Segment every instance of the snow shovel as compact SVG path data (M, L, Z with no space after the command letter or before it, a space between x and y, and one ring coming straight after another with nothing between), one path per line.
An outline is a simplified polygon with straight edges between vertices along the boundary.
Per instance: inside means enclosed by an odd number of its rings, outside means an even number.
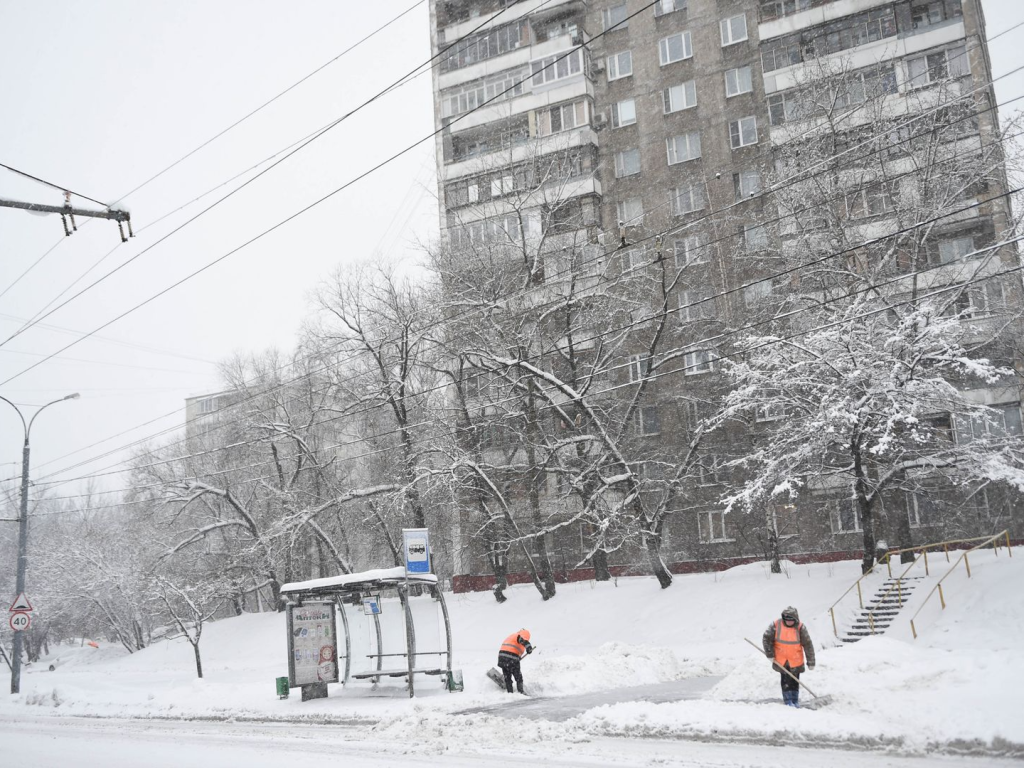
M807 702L801 706L805 708L816 709L828 705L832 700L831 695L819 696L816 694L804 683L803 683L785 667L777 667L784 673L793 679L799 686L807 691L813 697L811 701ZM760 654L764 653L763 649L748 639L744 638L746 642L756 649Z

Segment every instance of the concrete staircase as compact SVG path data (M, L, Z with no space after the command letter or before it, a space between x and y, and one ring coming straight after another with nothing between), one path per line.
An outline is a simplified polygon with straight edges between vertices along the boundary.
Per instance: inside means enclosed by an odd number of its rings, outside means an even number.
M924 577L903 577L899 590L895 586L898 579L890 578L883 583L861 611L856 616L853 624L839 639L845 643L853 643L873 634L883 634L895 619L909 598L920 584ZM868 617L872 613L874 632L872 632L872 624Z

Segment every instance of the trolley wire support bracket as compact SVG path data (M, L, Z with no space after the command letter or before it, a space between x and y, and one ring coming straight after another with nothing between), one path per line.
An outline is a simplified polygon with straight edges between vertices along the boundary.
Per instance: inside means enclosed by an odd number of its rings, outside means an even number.
M70 236L77 228L75 216L113 220L117 222L122 242L127 242L129 237L134 237L131 225L130 215L128 211L114 209L102 210L95 210L72 207L68 201L62 206L55 206L0 198L0 207L14 208L36 213L55 213L61 216L66 236ZM128 236L125 235L124 224L128 226Z

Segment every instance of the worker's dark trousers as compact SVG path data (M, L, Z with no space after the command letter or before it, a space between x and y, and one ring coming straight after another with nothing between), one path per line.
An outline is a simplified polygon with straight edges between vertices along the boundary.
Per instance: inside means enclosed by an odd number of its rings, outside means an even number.
M784 704L795 707L799 707L799 683L784 672L781 672L781 687ZM790 670L794 676L798 678L801 673L798 671Z
M501 654L498 659L498 666L503 672L506 689L509 693L513 693L513 677L515 680L516 686L519 693L524 693L523 681L520 660Z

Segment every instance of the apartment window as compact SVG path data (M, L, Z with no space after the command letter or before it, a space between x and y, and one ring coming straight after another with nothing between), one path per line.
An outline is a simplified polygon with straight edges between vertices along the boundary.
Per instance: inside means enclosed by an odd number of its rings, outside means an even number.
M760 193L761 191L761 178L759 172L755 170L747 170L733 174L735 197L736 201L746 200Z
M569 52L550 56L543 59L531 62L532 85L538 86L577 75L584 71L583 49L577 49Z
M1004 304L1004 296L1001 282L990 279L981 284L963 287L952 299L945 308L943 314L950 317L956 316L962 319L971 319L995 314Z
M726 96L731 97L752 91L752 84L751 69L749 65L732 69L725 71Z
M961 416L956 419L956 438L958 443L968 443L976 439L991 438L1001 438L1009 436L1021 436L1024 432L1022 425L1021 408L1018 402L991 405L989 414L979 417L969 417Z
M740 225L740 233L746 248L749 250L765 250L768 246L768 238L766 228L762 225Z
M785 539L799 535L799 530L797 508L795 504L785 504L775 503L771 509L771 523L778 538Z
M940 495L934 492L914 493L907 493L906 497L907 505L907 511L909 523L912 528L924 527L937 525L940 521L941 516L935 499Z
M835 534L861 531L859 511L853 498L830 500L827 505L830 511L830 518L832 533Z
M623 78L632 75L631 51L627 50L607 57L607 79L611 81Z
M762 65L765 73L820 57L828 56L862 45L895 36L897 31L893 4L859 13L850 15L824 25L813 26L803 31L764 42L761 48Z
M695 81L691 80L663 90L663 110L666 114L690 108L695 107L697 103Z
M602 11L603 28L606 32L612 29L625 29L628 27L626 3L620 3L607 8Z
M700 158L701 154L701 142L699 132L694 131L683 135L671 137L666 140L667 154L667 161L669 165L677 164Z
M561 105L537 111L537 132L539 136L546 136L588 124L586 104L583 100L574 103Z
M898 188L895 182L879 182L866 186L847 196L846 201L849 218L863 218L880 215L891 212L894 208L894 198L898 193Z
M650 358L642 355L632 355L629 359L629 381L633 383L639 382L645 378L646 374L646 370L649 365Z
M758 139L756 120L756 116L750 116L729 123L729 130L731 146L734 150L745 146L756 144Z
M464 39L443 52L441 62L441 71L446 72L462 68L503 54L530 43L530 30L529 21L525 18L504 26L484 31Z
M770 280L762 280L745 287L743 293L743 302L746 308L753 308L769 297L772 292L772 286Z
M677 302L678 315L681 321L688 322L706 318L711 316L712 304L702 292L694 290L683 290L678 293Z
M952 19L962 17L962 6L960 0L945 0L916 0L911 5L910 9L912 26L914 30L922 29Z
M611 112L611 123L613 128L627 126L636 123L636 114L635 101L633 98L624 100L612 105Z
M686 237L675 239L673 245L676 264L677 268L682 268L688 265L697 263L703 259L702 247L698 236L691 235Z
M198 402L198 410L199 414L210 414L217 410L217 402L218 398L214 397L206 398Z
M673 214L680 215L703 209L706 203L703 188L700 184L695 183L686 185L671 190L671 205Z
M723 47L747 40L747 29L745 15L741 14L727 19L721 20L720 23L721 39Z
M762 23L770 21L821 5L829 0L762 0L760 8L760 18Z
M801 103L798 94L791 92L770 95L767 100L770 124L774 126L782 125L792 120L801 118Z
M516 214L509 214L468 223L456 228L449 230L452 243L455 247L464 247L494 242L518 242L521 238L520 224Z
M643 215L643 210L642 199L639 197L634 197L618 201L616 205L617 221L622 224L635 225L641 223Z
M939 241L930 261L935 265L947 264L964 260L976 250L973 237L966 236Z
M660 433L660 420L658 407L654 405L649 405L645 406L640 406L635 412L634 418L637 430L640 434L647 436L656 435Z
M674 12L687 10L687 0L657 0L654 7L655 16L658 17Z
M690 351L684 354L684 375L695 375L710 372L713 368L713 362L714 358L711 350L703 349Z
M701 543L707 543L728 542L733 540L727 537L725 522L726 514L724 511L703 511L698 513L698 520L699 538Z
M466 190L466 197L469 203L476 203L479 199L479 185L474 182L467 184Z
M639 248L632 249L621 251L619 257L621 271L624 273L643 268L646 264L646 259L643 250Z
M614 154L615 172L615 177L620 178L640 173L640 154L638 149L632 148Z
M986 488L982 487L970 495L964 502L962 506L963 511L972 514L978 519L984 521L991 520L999 515L993 514Z
M754 412L754 416L755 422L761 423L783 419L785 415L785 407L778 403L755 407Z
M662 66L693 57L692 54L691 36L689 31L685 31L678 34L659 40L659 47L660 63Z
M970 74L969 63L965 46L961 45L907 61L907 69L910 88L918 88L927 86L947 78L958 78Z
M514 179L512 175L503 175L492 178L491 183L491 197L494 198L503 196L514 191Z

